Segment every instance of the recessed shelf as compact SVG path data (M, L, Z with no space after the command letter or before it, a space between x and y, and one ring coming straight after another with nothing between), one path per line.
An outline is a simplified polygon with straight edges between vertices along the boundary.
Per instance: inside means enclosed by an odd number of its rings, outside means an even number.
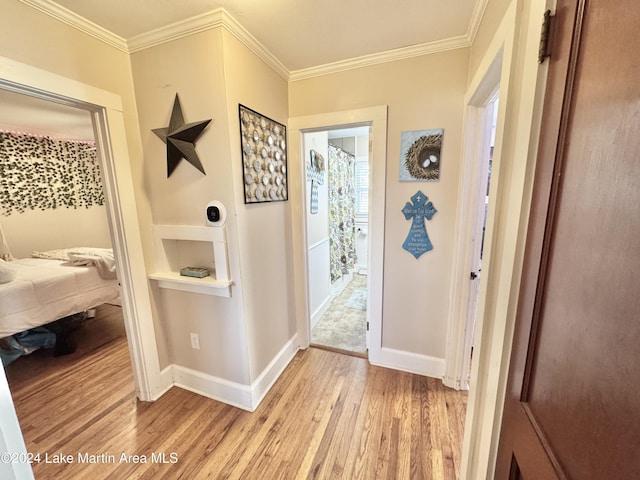
M232 281L229 277L226 236L225 226L154 225L153 229L155 238L156 264L158 271L148 276L157 283L158 287L163 288L207 295L230 297ZM185 242L206 242L211 244L210 249L206 247L197 260L188 260L189 265L180 263L184 261L180 246ZM180 275L179 269L186 266L196 266L209 268L211 272L210 276L202 278L197 278ZM186 251L191 254L195 250L196 243L189 243Z
M233 282L229 280L225 281L218 280L212 277L196 278L183 276L176 272L164 272L151 274L149 278L157 281L160 288L164 288L202 294L231 297L231 286Z

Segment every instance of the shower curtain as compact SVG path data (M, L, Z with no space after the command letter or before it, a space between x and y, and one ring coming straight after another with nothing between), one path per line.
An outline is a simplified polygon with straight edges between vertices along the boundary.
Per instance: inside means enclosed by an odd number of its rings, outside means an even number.
M351 154L329 144L328 176L329 196L330 274L332 284L353 269L356 263L355 240L355 177L354 173L355 157Z

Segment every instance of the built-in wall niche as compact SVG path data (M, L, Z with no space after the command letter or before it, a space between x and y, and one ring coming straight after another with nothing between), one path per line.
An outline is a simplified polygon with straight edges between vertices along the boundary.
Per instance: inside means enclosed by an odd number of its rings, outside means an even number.
M161 288L185 291L193 293L230 297L232 281L229 274L229 269L226 234L226 226L153 225L156 272L149 276ZM202 267L210 270L210 276L202 278L197 278L180 275L180 270L185 267Z

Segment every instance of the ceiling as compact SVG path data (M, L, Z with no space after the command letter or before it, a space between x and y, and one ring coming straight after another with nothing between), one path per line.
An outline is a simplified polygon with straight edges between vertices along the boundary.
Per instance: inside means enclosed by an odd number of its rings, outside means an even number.
M440 42L456 38L467 39L475 33L486 0L338 0L79 0L39 0L39 3L57 4L94 23L127 41L152 31L222 8L243 27L290 71L294 71L406 47Z
M80 28L87 25L113 36L126 45L180 22L186 23L220 9L235 19L254 41L281 63L286 70L293 73L321 66L342 63L407 48L428 48L433 45L464 46L472 42L487 0L353 0L70 0L19 0ZM88 112L5 91L0 88L0 129L30 130L36 133L82 140L94 138Z

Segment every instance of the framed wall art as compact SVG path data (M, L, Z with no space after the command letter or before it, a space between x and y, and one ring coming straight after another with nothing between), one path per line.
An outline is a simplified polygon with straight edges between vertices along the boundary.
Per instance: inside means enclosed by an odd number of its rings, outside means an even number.
M286 130L285 126L240 104L239 111L241 147L242 151L245 204L284 201L288 200L287 169Z
M443 136L443 129L430 129L432 130L406 131L401 133L400 152L400 162L399 181L438 181L440 178L441 160L441 155Z

